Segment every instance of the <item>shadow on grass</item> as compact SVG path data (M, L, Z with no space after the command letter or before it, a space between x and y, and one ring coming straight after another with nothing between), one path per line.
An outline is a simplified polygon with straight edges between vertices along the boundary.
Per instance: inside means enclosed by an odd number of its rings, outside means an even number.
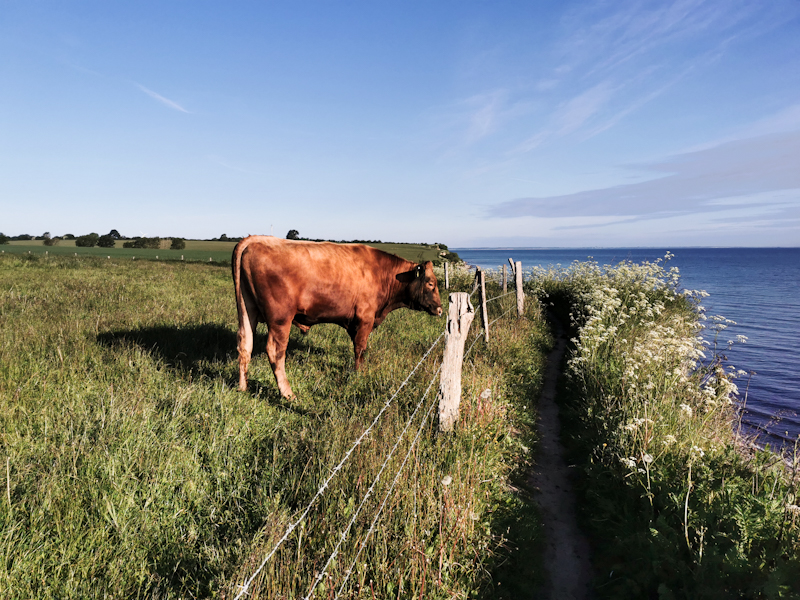
M169 368L181 374L218 380L222 379L227 386L234 388L238 386L238 366L237 337L235 332L226 327L215 324L204 324L191 326L160 326L105 332L97 336L98 343L108 348L126 344L135 345ZM262 382L250 377L248 391L254 396L264 398L274 405L302 414L308 412L280 396L274 381ZM325 355L327 351L306 337L291 336L287 350L287 359L291 360L292 355L305 356L309 354ZM256 335L253 356L265 353L266 336ZM233 370L229 367L234 361L236 365Z

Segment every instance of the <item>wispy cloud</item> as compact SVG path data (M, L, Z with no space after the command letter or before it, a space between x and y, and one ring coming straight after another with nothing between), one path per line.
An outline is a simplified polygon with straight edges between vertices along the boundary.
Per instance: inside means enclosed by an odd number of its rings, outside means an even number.
M189 111L179 104L149 89L142 85L137 83L136 86L143 92L152 98L158 101L164 105L175 110L185 113L191 113Z
M657 163L639 166L664 176L641 182L557 196L522 198L500 203L488 210L489 216L500 217L536 216L541 217L584 216L616 216L632 218L640 218L647 215L689 213L703 211L725 210L737 199L736 203L763 207L768 204L783 205L798 205L800 201L800 130L727 142L714 147L678 155ZM792 194L777 201L769 194L792 189Z
M502 93L491 92L475 94L464 103L481 102L467 122L459 121L469 143L481 142L490 136L504 139L508 156L531 152L564 138L582 141L610 130L693 75L715 65L735 43L765 32L791 18L778 8L747 0L676 0L671 2L636 0L624 3L605 1L579 5L563 17L552 46L543 52L533 70L528 63L520 64L515 78L509 80ZM522 105L535 108L524 111L508 109Z

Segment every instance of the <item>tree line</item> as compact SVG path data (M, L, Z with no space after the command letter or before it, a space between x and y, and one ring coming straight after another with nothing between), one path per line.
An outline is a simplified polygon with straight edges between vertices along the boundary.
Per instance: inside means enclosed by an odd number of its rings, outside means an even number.
M123 240L122 248L149 248L156 249L160 248L161 237L139 237L129 238L120 234L117 229L112 229L108 234L102 235L93 232L88 234L79 236L69 233L56 237L51 236L50 232L46 232L40 236L35 236L24 234L9 237L0 232L0 244L7 244L11 241L42 241L45 246L54 246L63 240L74 240L76 247L90 247L113 248L118 240ZM170 249L180 250L185 248L185 238L172 237Z

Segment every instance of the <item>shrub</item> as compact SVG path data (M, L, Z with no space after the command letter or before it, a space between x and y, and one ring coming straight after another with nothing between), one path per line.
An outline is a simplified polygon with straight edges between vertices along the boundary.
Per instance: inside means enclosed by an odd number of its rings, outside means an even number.
M109 234L105 234L107 235L100 236L97 242L97 246L104 248L115 248L115 239Z
M0 245L8 244L10 240L10 238L2 233L0 233Z
M93 247L97 245L100 236L96 233L91 233L77 238L76 237L75 244L78 247Z
M43 244L50 247L58 245L58 244L61 240L61 238L57 237L53 238L51 237L45 237L43 241Z
M170 249L175 250L180 250L185 249L186 245L185 239L181 238L172 238L171 242Z
M140 237L123 243L123 248L152 249L159 249L161 239L158 237L148 238L144 237Z
M539 273L531 286L543 302L570 313L574 348L568 367L562 413L571 451L583 477L585 520L596 540L595 566L598 573L611 574L597 590L601 598L736 598L797 597L800 587L796 574L800 566L800 533L797 520L797 459L787 473L780 457L764 451L746 454L734 432L733 378L747 374L726 365L717 350L717 336L731 322L721 317L704 316L700 301L705 292L678 291L679 273L656 262L637 265L627 262L601 268L595 263L574 263L567 271ZM703 320L710 322L711 342L701 338Z

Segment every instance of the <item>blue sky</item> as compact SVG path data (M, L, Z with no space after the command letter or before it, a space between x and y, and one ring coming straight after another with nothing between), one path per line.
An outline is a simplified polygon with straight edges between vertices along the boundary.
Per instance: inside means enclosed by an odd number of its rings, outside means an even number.
M105 232L199 238L297 230L306 237L445 243L451 246L800 246L800 1L689 0L674 2L333 2L65 2L0 0L0 231L8 235Z

